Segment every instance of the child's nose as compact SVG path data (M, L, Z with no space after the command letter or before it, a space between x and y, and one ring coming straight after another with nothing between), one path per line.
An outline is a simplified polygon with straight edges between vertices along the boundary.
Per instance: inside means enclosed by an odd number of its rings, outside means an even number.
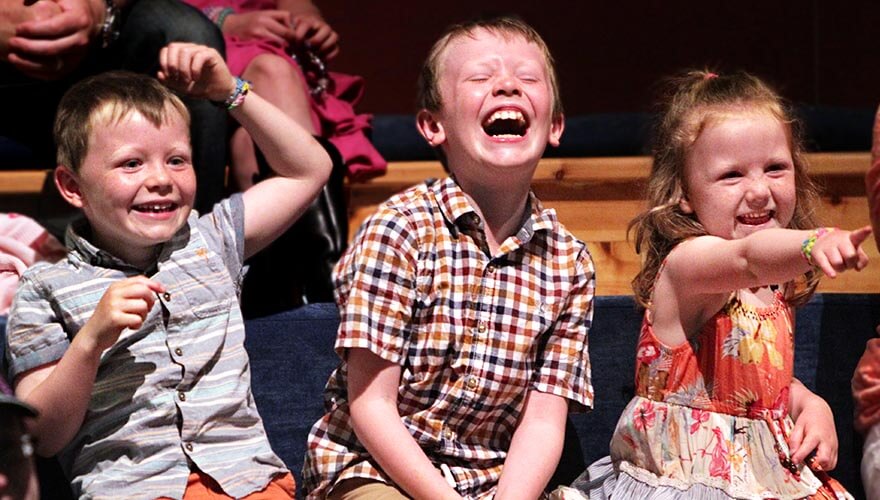
M148 186L164 186L170 184L170 175L165 165L157 163L151 163L147 168L147 177L146 182Z
M746 200L750 203L754 203L763 204L770 198L770 189L766 181L762 179L756 179L751 182L746 193Z
M497 79L493 95L521 95L521 90L519 82L515 76L509 73L504 73Z

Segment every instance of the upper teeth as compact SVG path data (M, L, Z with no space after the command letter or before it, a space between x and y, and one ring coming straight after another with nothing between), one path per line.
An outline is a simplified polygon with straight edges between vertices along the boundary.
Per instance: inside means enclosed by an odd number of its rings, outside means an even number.
M769 213L761 213L759 214L746 214L742 216L745 219L757 219L766 217Z
M491 115L486 123L490 124L497 120L511 120L524 121L525 119L521 111L515 110L498 110Z
M167 209L170 206L167 204L147 204L145 205L141 205L142 209L155 211Z

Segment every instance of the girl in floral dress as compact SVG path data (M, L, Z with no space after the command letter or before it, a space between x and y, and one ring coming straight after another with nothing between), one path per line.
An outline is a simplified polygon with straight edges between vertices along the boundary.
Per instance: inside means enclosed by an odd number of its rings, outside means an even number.
M594 463L567 494L616 499L683 498L851 498L844 488L825 473L836 465L837 439L830 407L793 377L794 306L804 303L814 292L820 273L832 277L847 270L865 268L868 259L860 245L870 234L870 226L853 231L816 227L813 214L817 191L808 178L796 126L780 97L755 77L742 73L723 76L696 70L675 78L658 132L648 187L649 209L632 222L638 253L644 252L643 267L633 283L637 301L646 309L636 356L636 394L620 418L611 443L611 456Z

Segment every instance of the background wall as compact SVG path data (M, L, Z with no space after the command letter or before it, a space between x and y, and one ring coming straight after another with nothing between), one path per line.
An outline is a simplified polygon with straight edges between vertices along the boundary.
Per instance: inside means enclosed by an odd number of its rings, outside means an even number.
M358 110L373 113L414 113L415 76L433 41L447 25L481 14L517 13L542 33L556 58L567 115L605 112L648 111L654 100L652 86L663 76L685 67L710 65L721 70L746 69L772 82L792 101L818 105L873 108L880 99L880 2L869 0L770 0L640 1L490 0L388 1L315 0L341 37L342 52L330 68L367 77L367 92Z

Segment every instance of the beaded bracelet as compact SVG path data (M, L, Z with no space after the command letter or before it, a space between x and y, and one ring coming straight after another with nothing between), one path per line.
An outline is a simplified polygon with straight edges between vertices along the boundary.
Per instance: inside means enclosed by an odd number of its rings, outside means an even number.
M812 251L817 240L826 234L833 232L836 228L828 228L822 227L811 231L810 235L802 242L801 249L801 254L809 265L813 266L814 264L812 257Z
M252 84L248 81L238 77L235 77L235 84L236 82L235 90L222 102L214 102L219 106L224 106L227 110L231 110L241 105L244 101L247 95L252 88Z
M203 9L203 13L217 26L222 30L223 25L228 15L236 13L233 8L229 7L212 6Z

